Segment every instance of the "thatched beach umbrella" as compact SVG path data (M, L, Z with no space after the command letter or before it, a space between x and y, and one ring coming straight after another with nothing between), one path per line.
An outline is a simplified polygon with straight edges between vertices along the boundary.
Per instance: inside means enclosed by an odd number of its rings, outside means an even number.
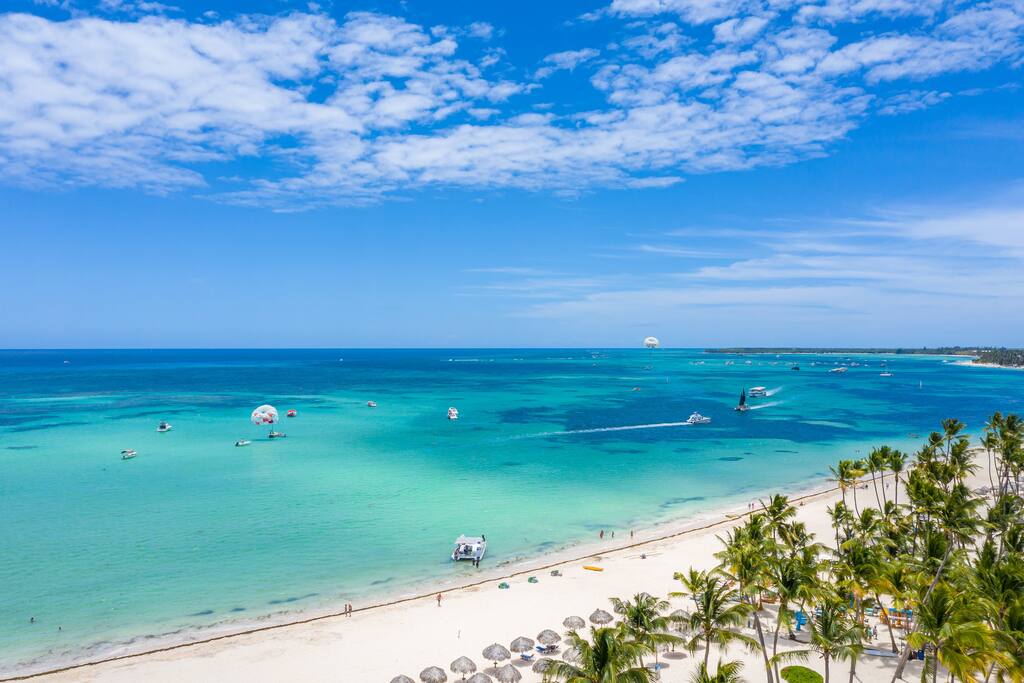
M595 624L600 625L608 624L613 620L613 616L609 613L600 609L596 609L589 617L590 621Z
M534 641L526 637L519 637L511 642L510 647L511 652L518 653L531 652L534 646Z
M482 655L485 660L493 662L496 669L497 667L497 662L509 659L511 656L510 652L502 645L495 643L488 646L482 651Z
M435 666L431 666L420 672L419 677L423 683L447 683L447 676L443 669Z
M674 611L669 615L672 620L674 628L678 632L683 633L689 630L688 623L691 615L687 610L679 609Z
M549 646L553 645L561 640L561 637L555 632L549 629L545 629L537 635L537 641L545 646Z
M389 683L415 683L414 679L404 675L400 675L393 678Z
M511 664L507 664L495 673L495 678L501 683L516 683L521 680L522 674Z
M585 627L586 623L581 617L575 616L569 616L563 622L563 626L571 631L575 631Z
M549 658L541 658L536 661L532 667L532 672L542 673L546 672L551 665L553 660Z
M488 676L482 672L478 672L473 675L468 679L467 678L467 683L493 683L492 679Z
M450 670L454 673L462 675L462 680L465 680L467 674L475 673L477 668L474 662L467 657L462 656L450 663Z
M577 664L580 662L581 654L579 650L575 647L571 647L562 652L562 659L572 664Z

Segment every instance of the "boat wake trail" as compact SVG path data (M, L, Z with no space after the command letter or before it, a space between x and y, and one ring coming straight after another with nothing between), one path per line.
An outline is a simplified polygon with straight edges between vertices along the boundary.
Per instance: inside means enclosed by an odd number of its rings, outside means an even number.
M766 391L765 395L769 397L773 396L782 390L783 387L780 386Z
M572 430L541 432L533 434L527 434L511 437L515 439L540 438L555 436L611 432L677 427L683 427L690 426L690 423L684 421L676 422L657 423L634 425L594 428Z
M766 403L754 405L748 404L748 410L758 410L775 406L779 405L783 402L779 401L774 401Z

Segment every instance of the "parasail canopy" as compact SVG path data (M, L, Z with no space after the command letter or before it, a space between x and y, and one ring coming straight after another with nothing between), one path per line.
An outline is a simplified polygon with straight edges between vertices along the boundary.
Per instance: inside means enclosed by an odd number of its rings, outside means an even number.
M251 420L255 425L265 425L277 423L279 421L279 417L277 409L270 405L264 404L255 409L252 413Z
M660 344L659 340L655 337L649 336L645 338L643 343L646 348L659 348Z

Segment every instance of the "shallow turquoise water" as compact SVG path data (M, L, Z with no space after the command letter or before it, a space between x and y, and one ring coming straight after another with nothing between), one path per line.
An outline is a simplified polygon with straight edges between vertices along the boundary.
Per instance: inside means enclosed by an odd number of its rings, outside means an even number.
M932 357L885 357L893 378L879 378L881 357L852 357L862 364L841 375L826 370L847 357L726 357L685 350L303 351L0 351L0 550L0 672L102 653L149 637L345 601L358 602L430 579L455 579L474 570L448 562L449 543L460 533L487 533L488 567L596 536L598 529L622 531L700 512L768 489L798 485L823 477L829 464L882 443L911 447L910 433L927 434L943 417L958 416L976 431L993 410L1024 411L1024 373L954 366ZM289 438L273 442L247 420L251 409L264 402L300 411L281 426ZM731 411L741 387L763 384L774 391L746 415ZM713 418L711 425L644 427L683 421L694 409ZM118 452L127 446L139 450L137 459L122 462ZM454 423L444 418L448 405L458 405L462 418ZM161 418L175 425L167 435L154 432ZM242 437L254 439L247 449L232 446Z

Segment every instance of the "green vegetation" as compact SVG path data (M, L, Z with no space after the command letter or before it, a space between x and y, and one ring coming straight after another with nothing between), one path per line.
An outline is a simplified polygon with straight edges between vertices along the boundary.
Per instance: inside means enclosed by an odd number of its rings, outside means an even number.
M728 354L795 354L808 353L831 354L885 354L908 355L938 355L961 356L973 358L978 363L987 363L1010 367L1024 367L1024 349L981 347L971 347L953 346L951 347L893 348L843 348L755 347L715 348L705 349L705 353Z
M821 675L807 667L796 665L786 667L781 670L781 674L784 681L788 683L822 683L823 679Z
M878 447L862 460L842 460L832 469L843 495L828 511L832 527L830 538L817 540L797 518L797 510L785 496L775 495L722 538L717 567L703 571L692 568L674 575L683 589L667 597L686 600L686 609L669 613L670 603L642 592L629 600L611 599L620 621L605 628L591 629L589 639L571 632L567 662L555 662L545 673L545 682L646 683L657 679L644 659L679 643L693 654L702 649L693 683L743 681L740 662L719 661L711 670L711 650L738 645L757 655L763 666L749 679L774 683L829 683L833 670L842 669L852 682L868 649L892 649L893 682L901 678L911 654L924 658L921 683L968 681L1011 683L1024 682L1024 498L1020 497L1024 468L1024 420L995 413L985 427L981 453L971 452L961 421L943 420L941 431L932 433L912 459L891 447ZM972 491L967 482L972 475L982 475L991 485ZM796 661L816 661L824 677L803 666L781 666Z

